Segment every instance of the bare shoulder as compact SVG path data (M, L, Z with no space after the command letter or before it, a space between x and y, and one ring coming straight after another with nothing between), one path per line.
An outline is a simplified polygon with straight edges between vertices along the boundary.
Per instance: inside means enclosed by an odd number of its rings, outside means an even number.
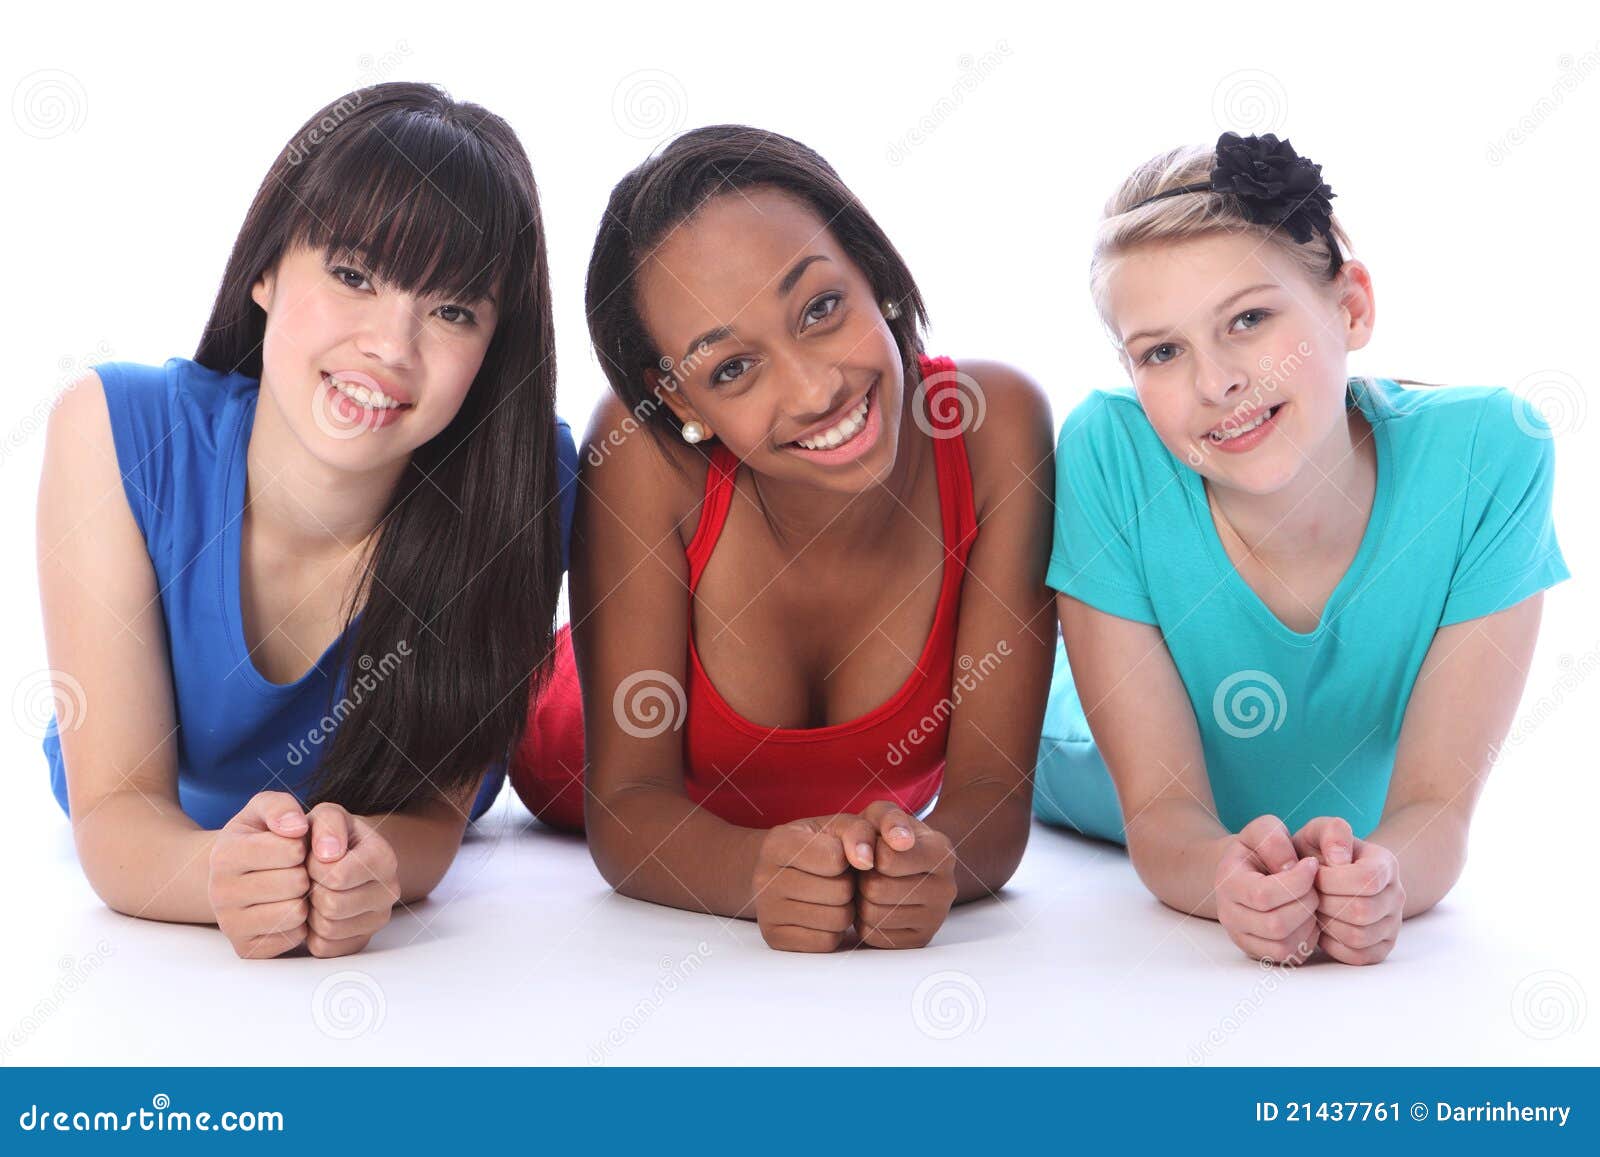
M1053 417L1049 398L1041 385L1024 371L1003 362L978 359L957 359L958 381L967 395L969 420L963 432L975 485L981 491L996 484L1008 492L1022 477L1052 467L1054 436Z
M634 526L677 526L685 543L692 537L709 467L707 451L669 438L660 439L647 428L652 417L636 413L609 391L596 406L579 452L582 497L590 496L603 503L613 516Z

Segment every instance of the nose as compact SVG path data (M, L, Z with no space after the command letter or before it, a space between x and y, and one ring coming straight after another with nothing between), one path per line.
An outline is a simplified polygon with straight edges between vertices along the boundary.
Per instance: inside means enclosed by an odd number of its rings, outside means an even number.
M797 425L808 426L829 416L845 401L846 386L843 375L838 366L831 361L791 354L784 366L784 395L790 402Z
M421 320L417 314L417 306L407 294L393 293L380 298L371 304L364 316L364 322L355 344L364 355L391 365L404 366L410 363Z
M1197 367L1195 389L1206 402L1216 405L1222 404L1249 386L1249 372L1246 366L1220 351L1197 351L1195 362Z

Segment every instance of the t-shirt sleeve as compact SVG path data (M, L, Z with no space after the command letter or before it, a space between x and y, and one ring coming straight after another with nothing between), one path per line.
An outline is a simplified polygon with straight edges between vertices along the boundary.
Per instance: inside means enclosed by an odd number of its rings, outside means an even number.
M568 422L557 418L558 477L563 573L569 569L570 539L575 509L578 472L578 456L574 437Z
M1114 404L1097 393L1075 408L1063 424L1057 442L1054 535L1046 581L1048 586L1109 614L1149 624L1157 623L1138 552L1135 507L1130 500L1130 479L1125 476L1131 446L1112 409Z
M103 385L123 487L132 514L154 558L159 548L153 536L161 532L161 510L169 504L172 447L167 444L176 434L167 367L108 361L94 367Z
M1489 396L1480 417L1471 452L1459 553L1440 625L1465 621L1501 611L1570 576L1557 541L1552 515L1554 475L1554 432L1532 404L1510 390L1498 390Z

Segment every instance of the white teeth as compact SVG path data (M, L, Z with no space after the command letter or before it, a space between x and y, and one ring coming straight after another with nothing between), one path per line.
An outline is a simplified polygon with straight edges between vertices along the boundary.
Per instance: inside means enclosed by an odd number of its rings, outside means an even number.
M1255 429L1265 422L1270 415L1270 411L1263 411L1255 420L1248 425L1238 427L1220 432L1212 432L1209 436L1213 441L1222 442L1236 438Z
M330 376L329 381L338 391L365 407L371 409L389 409L398 408L402 403L380 392L371 390L361 384L349 383Z
M865 428L865 416L869 408L869 401L865 398L835 426L814 438L797 440L797 444L809 450L831 449L851 440Z

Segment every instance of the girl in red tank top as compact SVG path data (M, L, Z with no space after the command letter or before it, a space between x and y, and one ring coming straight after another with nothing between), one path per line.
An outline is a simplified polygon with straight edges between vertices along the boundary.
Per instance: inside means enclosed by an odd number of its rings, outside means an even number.
M1051 519L1053 423L1039 387L1001 365L964 366L920 354L921 296L898 254L822 159L795 141L735 125L688 132L617 185L597 239L587 287L591 334L617 399L597 413L586 451L572 553L572 632L562 630L554 678L535 703L511 779L536 815L563 826L585 826L597 867L620 892L659 903L755 919L773 947L827 952L855 929L860 944L902 948L927 944L955 902L989 895L1011 876L1028 837L1033 768L1054 646L1053 604L1043 582Z

